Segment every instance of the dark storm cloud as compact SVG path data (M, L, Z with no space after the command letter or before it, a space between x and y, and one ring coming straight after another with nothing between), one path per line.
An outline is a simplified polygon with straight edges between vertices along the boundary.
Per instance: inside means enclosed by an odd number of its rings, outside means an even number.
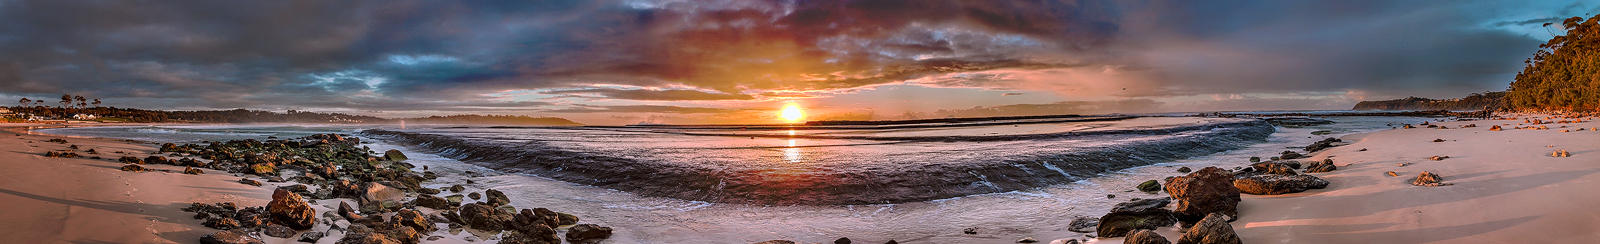
M154 1L0 0L0 78L0 94L33 96L72 92L155 107L314 107L364 110L509 109L550 105L509 101L491 94L528 89L579 89L601 83L651 87L646 90L599 89L584 93L625 100L750 100L752 94L864 87L939 75L1005 70L1095 69L1104 65L1141 78L1115 81L1143 84L1150 89L1118 93L1122 96L1166 96L1191 94L1360 89L1376 94L1401 94L1424 88L1440 94L1500 88L1542 38L1493 28L1497 22L1528 20L1528 16L1504 18L1496 11L1523 6L1521 1L1467 1L1449 4L1403 1L1043 1L871 0L849 1L411 1ZM940 84L975 87L1021 86L1002 77L970 75ZM598 107L570 111L706 111L652 107ZM1595 7L1563 2L1555 7L1567 12ZM1071 84L1077 80L1044 78L1041 82Z

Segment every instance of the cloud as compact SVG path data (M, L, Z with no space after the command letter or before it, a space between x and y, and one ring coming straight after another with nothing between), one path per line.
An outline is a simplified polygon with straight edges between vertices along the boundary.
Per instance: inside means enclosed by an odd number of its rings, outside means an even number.
M631 89L593 88L587 88L585 89L563 90L558 90L543 92L546 94L591 94L613 99L638 100L669 101L714 100L747 100L754 99L753 96L742 94L717 93L693 90L665 90Z
M1514 26L1578 13L1596 7L1567 1L1469 1L1446 5L1401 1L1121 1L1099 0L990 1L927 0L779 1L571 0L498 2L397 0L219 2L195 0L147 2L59 0L0 0L0 92L14 97L77 93L104 98L115 104L161 108L309 108L329 110L433 112L439 110L613 112L706 110L619 106L663 106L654 102L685 101L707 109L732 109L772 99L823 99L876 86L904 83L932 87L967 87L1050 95L1073 101L1147 99L1159 102L1180 97L1226 94L1365 91L1373 99L1407 96L1447 97L1503 88L1544 37ZM600 107L568 104L569 95L513 101L490 95L515 90L556 91L549 94L598 96L613 100ZM939 97L943 99L984 102L988 98ZM614 84L638 89L595 88L595 84ZM1275 107L1245 103L1234 109Z
M659 105L618 105L614 106L582 106L574 108L559 109L545 111L553 113L659 113L682 114L726 113L739 112L748 110L738 109L710 108L704 107L690 107Z

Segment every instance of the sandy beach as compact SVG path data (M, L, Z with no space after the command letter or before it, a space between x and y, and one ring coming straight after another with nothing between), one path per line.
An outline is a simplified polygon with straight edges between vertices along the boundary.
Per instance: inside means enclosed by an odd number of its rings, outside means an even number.
M1419 128L1389 130L1343 138L1354 143L1314 154L1312 159L1333 158L1340 170L1312 174L1332 182L1327 189L1275 196L1246 195L1240 206L1241 217L1233 223L1243 241L1257 243L1589 243L1600 242L1600 212L1594 209L1600 198L1600 155L1600 124L1587 117L1582 123L1543 123L1548 129L1513 129L1517 127L1541 127L1523 123L1523 119L1564 120L1543 115L1511 116L1512 120L1459 121L1436 123L1449 129ZM1422 171L1435 172L1451 185L1435 187L1414 186L1409 183ZM1570 151L1570 157L1551 157L1552 152L1559 149ZM1503 127L1504 131L1490 131L1495 124ZM1385 175L1389 170L1398 173L1398 178ZM1434 156L1449 156L1442 160L1430 160ZM1475 128L1461 128L1474 123Z
M235 183L239 178L227 173L213 172L200 175L188 175L180 173L184 168L170 165L145 165L150 168L172 171L135 173L117 170L122 164L114 160L121 156L146 156L155 149L150 146L128 141L96 138L77 138L32 134L25 131L30 124L0 124L4 131L0 139L0 193L0 204L9 208L0 212L0 238L9 243L194 243L203 236L216 231L202 226L187 213L179 210L193 202L233 202L244 205L263 205L270 200L272 189ZM50 151L65 150L75 144L83 158L48 158L41 155ZM50 139L66 139L68 143L45 142ZM83 153L94 148L99 154ZM104 159L89 159L95 155Z
M1592 211L1589 205L1600 202L1600 174L1600 161L1594 157L1600 153L1600 122L1564 123L1542 124L1549 129L1534 129L1521 119L1563 120L1546 116L1519 116L1512 120L1491 120L1435 122L1448 129L1431 128L1395 129L1342 137L1351 144L1313 153L1307 160L1334 159L1339 170L1312 174L1332 182L1328 188L1275 196L1245 195L1239 207L1240 218L1232 223L1241 238L1248 243L1422 243L1471 241L1481 243L1585 243L1600 240L1600 211ZM27 132L29 124L6 124L0 145L0 202L11 209L0 213L0 237L8 242L27 241L35 243L192 243L215 230L202 226L180 209L192 202L233 202L247 206L263 205L270 200L272 185L257 187L237 183L237 175L215 172L195 176L176 173L183 168L169 165L146 165L164 172L122 172L114 158L122 156L145 156L156 150L149 145L125 140L53 136ZM1422 187L1409 184L1421 170L1441 175L1448 186ZM67 150L74 144L83 158L44 158L45 152ZM1172 226L1156 231L1172 240L1181 234ZM314 205L320 214L338 201L320 201ZM1571 152L1571 157L1551 157L1551 152L1559 149ZM1119 243L1121 238L1095 239L1098 243ZM289 243L289 239L265 238L270 243ZM439 241L462 242L457 235ZM1504 127L1504 131L1490 131L1493 125ZM67 143L47 142L51 139L66 139ZM338 235L319 241L332 243ZM1434 156L1449 156L1442 160L1430 160ZM83 153L94 148L99 154ZM1399 177L1385 174L1393 170Z

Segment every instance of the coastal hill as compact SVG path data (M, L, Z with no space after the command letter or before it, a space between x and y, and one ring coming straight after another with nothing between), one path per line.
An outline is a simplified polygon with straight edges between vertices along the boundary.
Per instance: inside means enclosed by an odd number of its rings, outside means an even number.
M1487 93L1475 93L1463 98L1445 99L1435 99L1412 97L1401 99L1374 101L1363 101L1356 104L1351 110L1405 110L1420 111L1443 110L1457 111L1474 110L1495 110L1504 107L1505 92L1489 92Z

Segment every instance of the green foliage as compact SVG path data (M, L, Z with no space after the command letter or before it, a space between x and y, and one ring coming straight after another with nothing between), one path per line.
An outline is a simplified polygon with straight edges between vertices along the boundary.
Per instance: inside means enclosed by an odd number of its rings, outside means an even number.
M1515 109L1526 110L1561 110L1594 111L1600 110L1600 22L1600 14L1590 18L1573 17L1565 20L1560 24L1567 32L1563 35L1554 37L1546 43L1540 45L1541 49L1536 52L1534 56L1526 61L1525 69L1519 73L1511 84L1506 97L1508 105Z

